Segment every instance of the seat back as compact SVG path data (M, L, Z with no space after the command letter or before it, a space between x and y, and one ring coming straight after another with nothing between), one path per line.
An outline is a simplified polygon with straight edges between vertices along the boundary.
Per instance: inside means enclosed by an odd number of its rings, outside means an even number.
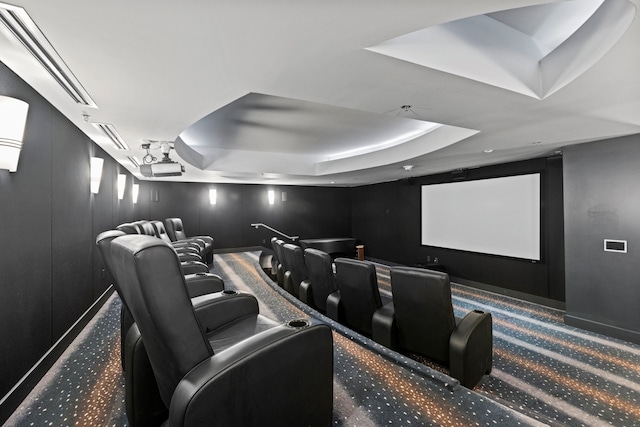
M338 258L335 260L336 272L336 281L337 287L340 292L340 298L345 320L348 326L355 330L368 336L371 336L372 330L372 317L375 311L382 306L381 298L379 293L376 270L374 265L365 261L361 261L345 258Z
M168 408L174 391L182 377L199 363L214 353L196 317L180 266L180 262L174 250L165 242L154 237L141 235L127 235L116 238L111 244L111 257L113 261L114 275L121 288L121 296L130 310L144 340L145 345L158 385L163 401Z
M456 326L456 322L452 304L450 283L448 274L425 269L406 267L393 267L391 271L391 282L396 323L398 330L398 343L402 348L425 355L440 362L447 363L449 359L449 339Z
M326 310L326 302L328 295L337 290L335 276L333 272L331 256L326 252L311 248L304 249L304 256L309 278L311 284L313 303L317 309L324 313Z
M291 275L292 285L292 292L295 296L299 296L299 289L301 281L308 279L308 274L304 258L304 253L301 247L293 244L284 244L282 248L286 261L286 265Z
M287 271L285 261L283 249L284 241L280 239L276 239L273 248L275 252L279 262L276 273L279 286L284 287L284 273Z
M162 221L156 220L154 220L149 222L152 226L154 230L155 236L159 238L168 243L172 242L166 230Z
M140 220L135 223L139 228L139 234L142 234L152 236L156 236L156 232L154 227L150 221L144 220Z
M166 230L169 236L172 241L183 240L187 239L187 236L184 230L184 227L181 218L166 218L165 221L166 226Z
M140 234L139 229L136 225L135 223L124 223L117 226L116 229L117 230L124 232L126 234Z
M113 284L117 292L120 293L119 287L115 280L113 273L113 268L110 253L110 244L115 238L128 234L120 230L109 230L101 233L96 237L96 243L98 250L98 254L104 268L105 274L109 282Z

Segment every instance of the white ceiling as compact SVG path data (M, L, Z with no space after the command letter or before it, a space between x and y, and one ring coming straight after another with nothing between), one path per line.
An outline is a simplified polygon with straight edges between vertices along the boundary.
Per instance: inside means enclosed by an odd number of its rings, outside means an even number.
M127 157L144 158L143 141L177 141L171 158L185 164L185 175L162 180L352 186L550 155L568 145L640 132L640 23L635 18L638 0L575 0L566 2L513 0L458 1L408 0L397 2L370 0L295 0L176 1L14 0L10 4L22 7L97 106L76 104L8 33L0 27L0 60L15 71L107 152L142 180ZM131 150L118 150L93 123L111 123ZM443 124L430 130L431 123ZM409 172L402 166L415 165Z

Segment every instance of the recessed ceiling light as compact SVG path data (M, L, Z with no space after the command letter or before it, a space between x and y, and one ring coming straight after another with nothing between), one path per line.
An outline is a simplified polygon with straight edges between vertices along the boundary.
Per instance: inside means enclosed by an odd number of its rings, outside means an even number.
M412 165L404 165L403 168L405 171L410 171L412 170L414 166Z
M482 151L485 153L491 153L495 150L491 149L486 149Z

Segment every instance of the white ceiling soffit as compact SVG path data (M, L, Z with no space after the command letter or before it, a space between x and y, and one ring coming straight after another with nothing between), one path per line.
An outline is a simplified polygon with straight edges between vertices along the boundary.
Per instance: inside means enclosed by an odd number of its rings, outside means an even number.
M341 173L381 166L414 158L448 146L477 133L477 131L425 121L375 113L256 93L249 93L204 117L181 133L175 143L175 149L182 159L199 169L227 173L249 173L258 169L266 173L316 176Z
M0 2L0 34L4 35L4 38L0 37L0 48L4 51L3 60L18 67L18 71L28 75L40 73L35 79L45 79L52 78L56 83L58 88L76 103L82 106L96 108L96 104L47 39L23 8ZM35 62L41 67L34 67L30 65Z
M457 75L539 99L547 97L570 83L591 67L610 50L629 28L636 14L636 6L627 0L577 0L525 7L470 17L427 28L394 38L368 48L368 50L430 68Z

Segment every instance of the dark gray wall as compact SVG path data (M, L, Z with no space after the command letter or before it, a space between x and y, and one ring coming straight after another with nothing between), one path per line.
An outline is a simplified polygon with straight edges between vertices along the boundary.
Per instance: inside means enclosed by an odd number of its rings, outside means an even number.
M196 235L201 234L214 236L216 249L224 249L257 246L270 246L270 240L274 233L264 228L255 229L249 225L255 223L264 223L290 236L309 238L325 236L349 236L351 232L351 213L350 190L345 188L333 188L302 186L272 186L262 185L216 184L149 182L141 182L139 201L139 211L142 218L163 220L169 217L182 217L187 235ZM217 204L211 205L209 201L209 188L217 188ZM276 198L273 206L268 204L267 189L274 189ZM157 193L157 201L151 201L151 193Z
M102 277L101 268L94 250L96 232L113 227L115 218L133 220L133 203L129 200L117 201L114 190L117 164L29 86L0 63L0 94L21 99L29 103L29 109L23 147L17 173L0 170L0 242L0 284L2 291L0 302L0 397L6 393L89 307L108 287ZM89 157L94 155L105 158L104 172L100 194L91 196L89 182Z
M466 179L477 179L540 172L542 178L541 187L542 209L542 237L543 261L534 263L530 261L432 247L422 246L420 237L421 185L454 181L450 173L415 178L383 184L359 187L352 190L352 215L353 219L352 234L364 244L366 256L408 265L424 263L435 258L446 268L450 275L474 285L489 285L504 289L506 294L510 291L558 301L564 301L564 275L562 189L562 159L558 157L505 164L469 170Z
M584 144L567 148L564 152L566 287L566 296L567 323L640 343L640 311L638 307L640 298L640 135L627 137ZM603 239L628 240L628 253L612 253L603 251Z

